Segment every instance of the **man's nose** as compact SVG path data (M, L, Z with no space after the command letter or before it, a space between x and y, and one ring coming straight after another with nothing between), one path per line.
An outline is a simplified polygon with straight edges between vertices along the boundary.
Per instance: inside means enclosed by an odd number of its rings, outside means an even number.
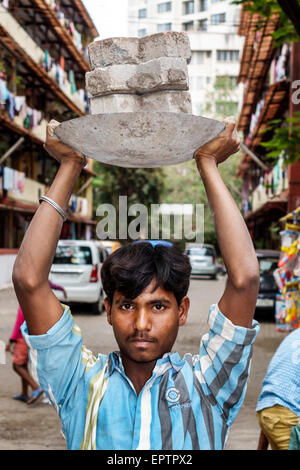
M147 309L142 307L138 309L137 308L136 314L134 320L134 329L140 331L147 330L151 330L152 324L151 320L151 316Z

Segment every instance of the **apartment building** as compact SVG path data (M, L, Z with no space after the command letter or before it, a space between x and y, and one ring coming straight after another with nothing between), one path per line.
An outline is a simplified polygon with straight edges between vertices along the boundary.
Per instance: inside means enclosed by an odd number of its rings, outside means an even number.
M238 114L242 97L242 87L235 82L239 73L239 62L244 40L245 39L237 34L239 19L239 7L231 4L231 0L172 0L168 1L156 0L129 0L128 18L129 30L129 36L143 36L165 31L184 31L188 33L190 40L192 52L192 60L189 66L190 86L193 105L193 113L215 118L228 114Z
M52 117L60 122L88 114L88 101L85 91L85 74L89 69L87 47L99 34L81 0L0 0L0 273L0 286L10 279L11 267L27 227L38 206L39 197L45 194L57 170L58 164L42 149L46 136L46 124ZM94 176L93 162L91 159L84 169L75 188L68 210L68 219L62 228L62 238L92 238L95 223L92 219L93 200L91 183Z

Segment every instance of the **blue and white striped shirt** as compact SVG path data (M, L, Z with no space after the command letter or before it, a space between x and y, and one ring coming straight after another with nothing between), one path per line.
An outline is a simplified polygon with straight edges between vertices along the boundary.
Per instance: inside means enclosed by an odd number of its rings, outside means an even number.
M209 307L209 333L202 337L199 355L186 354L182 359L178 353L168 353L158 360L152 375L138 396L130 380L125 374L119 352L95 356L83 346L80 330L75 324L68 308L64 312L62 317L45 335L29 336L25 322L21 329L29 348L31 365L37 379L60 416L68 449L129 450L172 450L223 449L229 427L235 419L244 400L252 352L252 345L260 328L256 320L250 329L234 325L223 315L216 304Z

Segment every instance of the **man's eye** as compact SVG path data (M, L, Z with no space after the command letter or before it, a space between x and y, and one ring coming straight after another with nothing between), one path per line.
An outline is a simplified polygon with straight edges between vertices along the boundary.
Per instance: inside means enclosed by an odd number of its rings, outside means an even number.
M132 304L128 303L123 304L121 307L123 310L129 310L132 306Z
M164 308L164 305L161 304L158 304L154 305L154 307L155 309L160 311L164 310L165 306Z

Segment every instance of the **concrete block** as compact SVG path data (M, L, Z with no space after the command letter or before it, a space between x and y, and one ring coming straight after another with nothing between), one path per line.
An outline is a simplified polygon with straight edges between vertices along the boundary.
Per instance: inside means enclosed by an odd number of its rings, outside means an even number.
M170 31L147 36L140 38L133 37L129 38L120 37L114 38L109 38L91 43L88 47L89 57L91 69L100 68L118 64L137 64L161 57L170 57L183 58L189 63L191 59L191 49L188 35L183 32L176 32Z
M177 58L161 57L163 58L154 59L145 63L137 64L132 64L114 65L104 68L97 68L90 72L86 73L86 91L93 96L99 96L114 93L135 93L140 94L167 89L172 90L188 90L189 82L187 64L185 59Z
M128 113L146 111L152 111L178 113L185 113L192 114L192 106L190 93L185 91L162 91L142 95L128 94L114 94L105 96L90 98L90 114L101 114L120 113L124 112Z

